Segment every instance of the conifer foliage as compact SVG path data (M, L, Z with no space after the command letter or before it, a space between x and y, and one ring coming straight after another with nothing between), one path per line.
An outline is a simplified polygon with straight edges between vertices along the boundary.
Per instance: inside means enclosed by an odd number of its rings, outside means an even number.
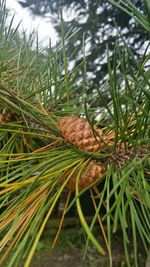
M86 250L90 240L102 255L108 253L112 267L111 247L113 236L118 234L118 229L122 229L122 237L127 266L132 266L130 255L129 244L133 247L134 257L134 265L138 267L138 242L141 242L147 254L150 241L150 185L149 181L150 173L150 151L149 147L150 139L150 92L150 72L147 67L150 59L148 41L141 60L134 55L123 38L124 46L123 52L119 47L117 41L112 64L109 60L109 54L107 50L108 72L108 79L105 87L110 97L109 104L105 100L105 93L99 89L94 93L90 95L85 85L86 75L86 62L83 55L83 63L69 72L67 67L66 48L70 38L66 39L62 36L62 41L54 50L50 47L43 50L35 39L35 35L27 37L24 32L20 38L17 28L13 29L13 19L7 24L7 12L4 0L0 5L0 142L0 247L0 265L4 266L6 261L9 267L18 266L22 260L25 267L29 266L45 227L52 217L53 212L64 190L68 190L67 202L54 243L55 245L65 214L75 204L83 230L86 234ZM148 33L149 23L148 15L142 13L128 0L117 4L112 0L108 0L113 4L122 9L137 20ZM92 222L88 224L82 209L80 198L87 190L90 190L91 198L95 211ZM98 220L105 243L101 243L99 238L94 235L93 228ZM78 71L79 67L83 73L82 82L78 83ZM93 97L99 103L103 102L103 106L93 107ZM74 191L74 199L69 202L72 191ZM101 215L101 210L105 206L105 214ZM135 68L130 68L131 60ZM63 19L61 27L63 32ZM121 73L117 71L119 66Z

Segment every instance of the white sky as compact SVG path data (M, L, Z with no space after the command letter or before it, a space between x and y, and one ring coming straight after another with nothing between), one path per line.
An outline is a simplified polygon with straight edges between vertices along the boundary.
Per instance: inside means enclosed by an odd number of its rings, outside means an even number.
M33 16L30 11L25 8L23 8L18 4L17 0L6 0L6 6L9 10L10 9L12 16L15 12L14 26L18 25L19 22L22 21L20 26L20 30L27 30L27 33L31 33L33 29L37 31L38 31L39 41L43 43L44 46L47 46L49 43L49 39L51 39L52 46L56 44L57 36L56 32L53 27L49 20L45 18L43 18L39 16Z

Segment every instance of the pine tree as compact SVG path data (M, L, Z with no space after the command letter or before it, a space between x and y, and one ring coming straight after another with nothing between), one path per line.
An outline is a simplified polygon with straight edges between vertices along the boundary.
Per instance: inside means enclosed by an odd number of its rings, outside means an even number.
M61 31L60 22L60 10L63 9L66 18L65 29L65 35L69 34L71 28L75 29L77 32L74 38L70 38L69 44L66 48L67 52L67 56L71 58L70 54L74 54L73 60L71 61L72 65L78 66L82 61L82 55L81 51L84 37L84 43L86 51L86 55L88 55L87 65L86 63L88 85L89 91L95 90L95 88L99 88L103 85L107 78L107 69L106 46L108 45L110 53L109 52L109 57L112 63L114 54L116 38L119 35L115 25L116 23L121 32L122 30L122 35L128 44L133 53L139 58L144 44L148 39L148 35L147 31L143 31L143 27L140 27L139 23L122 10L117 8L109 2L104 0L81 0L83 1L75 0L44 0L40 1L34 0L18 0L22 7L27 8L35 15L41 16L41 18L45 16L50 19L58 34L58 39L61 36L60 31ZM133 1L136 7L142 12L144 12L144 2L140 0ZM121 38L118 38L118 44L122 51L125 48ZM79 75L81 76L82 70L79 68ZM131 60L130 64L134 69L134 65ZM116 3L120 1L116 1ZM107 98L109 98L108 94Z
M109 53L107 49L108 73L109 77L105 85L107 93L111 96L108 104L105 100L105 93L102 94L98 89L95 95L86 93L85 80L85 75L82 79L82 85L75 83L78 79L78 68L86 69L84 57L82 63L72 71L68 71L65 45L66 41L62 33L62 43L55 49L50 48L43 50L37 43L35 48L32 35L29 39L24 34L21 38L17 33L17 29L12 29L13 19L8 27L5 5L3 1L0 6L1 10L0 25L0 88L0 200L1 215L0 220L0 233L1 237L0 246L1 256L0 263L3 267L6 260L9 266L18 266L21 260L25 259L25 267L29 266L47 222L51 219L52 213L63 192L67 189L67 202L54 243L55 244L65 215L72 205L76 205L79 218L87 237L86 242L86 249L90 240L102 255L108 253L110 260L110 266L112 266L111 246L113 237L112 231L116 236L120 227L122 231L122 237L127 265L131 267L130 251L128 247L129 241L132 245L134 253L134 264L138 267L138 250L137 243L140 239L147 254L150 241L150 210L149 156L150 130L149 126L150 104L149 84L150 72L147 66L149 59L149 43L146 48L141 59L136 58L128 45L123 38L124 46L123 50L116 44L112 64L109 59ZM144 30L149 31L149 22L147 14L141 13L130 1L126 0L126 8L123 3L117 6L130 14L142 25ZM95 209L95 214L89 226L82 210L80 198L83 193L89 190L91 194L91 200ZM100 224L101 233L104 238L104 244L101 244L92 231L97 219ZM93 97L99 103L103 102L103 106L92 108ZM104 205L106 211L102 218L100 212ZM69 202L73 190L75 196L73 201ZM130 67L131 60L135 68ZM115 5L114 0L108 0ZM118 75L118 66L121 70ZM97 185L101 187L100 192ZM95 198L99 200L98 205Z

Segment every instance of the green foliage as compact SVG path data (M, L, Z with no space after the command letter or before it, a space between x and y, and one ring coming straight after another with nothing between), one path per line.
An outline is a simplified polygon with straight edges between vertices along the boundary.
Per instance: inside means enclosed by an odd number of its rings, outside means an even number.
M129 244L133 242L135 267L138 266L137 250L139 238L147 254L150 241L150 206L149 202L150 192L149 176L150 172L149 156L150 130L149 126L150 118L150 96L149 92L150 86L150 73L147 67L150 57L148 51L149 43L141 58L137 57L117 29L123 44L123 50L118 44L118 39L116 42L113 60L110 60L108 48L107 52L108 76L104 93L98 88L93 95L86 91L85 83L86 65L85 60L71 71L68 70L65 44L70 41L70 37L64 38L64 26L62 20L62 41L57 48L41 50L37 41L35 50L34 35L28 39L24 34L21 38L16 29L12 29L13 19L10 23L10 26L6 26L6 12L4 1L0 6L1 10L0 33L2 37L0 44L0 144L0 206L1 210L0 225L0 250L2 255L0 261L1 266L6 261L11 250L12 253L7 266L18 266L21 260L25 259L25 267L29 266L45 227L51 217L57 203L69 180L76 174L76 184L75 197L64 210L64 216L73 205L77 206L78 215L86 235L85 254L90 240L101 254L108 253L110 260L110 266L112 266L111 246L113 235L121 228L125 254L128 267L131 266ZM61 135L58 125L58 120L67 115L80 115L88 119L93 129L94 125L103 128L104 132L108 133L113 130L115 135L111 149L108 153L90 153L82 151L68 143ZM91 159L97 160L97 164L105 164L107 168L104 177L104 181L100 185L100 190L96 187L97 182L101 182L101 177L86 189L80 191L78 184L82 173ZM79 199L88 189L91 194L91 200L95 209L95 214L91 223L87 222ZM98 220L105 245L101 244L94 234L93 229ZM142 20L137 9L136 14L138 18L147 28L147 20ZM117 143L123 144L123 150L117 150ZM83 77L78 77L79 69L84 73ZM62 183L62 179L66 173L68 178ZM101 216L101 209L105 207L105 214ZM110 99L106 103L105 93ZM92 105L96 101L98 106Z
M149 24L146 17L147 9L144 8L144 4L142 0L130 1L121 1L85 0L80 1L76 0L45 0L41 1L35 0L17 0L24 8L29 8L34 15L50 16L52 22L60 37L60 10L63 9L66 18L65 29L66 36L68 32L72 28L79 30L77 34L72 38L67 46L67 56L69 57L70 54L75 53L73 64L77 66L82 60L81 47L82 49L82 37L84 33L84 38L86 55L88 58L86 66L87 70L88 90L95 90L95 88L101 88L101 86L107 78L106 44L108 46L110 51L109 56L112 63L115 47L115 43L118 33L114 24L114 19L121 32L123 37L127 40L128 46L132 49L133 53L139 57L143 48L144 42L148 40L148 33L142 30L145 26L148 31ZM134 16L130 17L132 10L133 9L135 13L139 10L139 20L133 12ZM122 51L124 47L120 37L118 43L118 44ZM121 2L122 9L117 8ZM79 76L82 72L79 68Z

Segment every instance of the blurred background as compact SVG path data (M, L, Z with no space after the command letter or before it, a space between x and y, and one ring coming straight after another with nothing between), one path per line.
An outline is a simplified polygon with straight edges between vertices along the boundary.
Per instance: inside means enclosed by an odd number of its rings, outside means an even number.
M93 90L100 87L103 82L107 79L107 69L106 46L109 50L109 57L111 62L114 55L113 51L116 43L123 48L124 47L124 41L128 43L133 52L139 58L147 42L148 38L147 34L139 25L135 20L120 10L109 4L107 0L30 0L7 0L6 2L11 14L15 13L15 24L21 22L20 30L26 30L28 34L32 31L38 31L38 38L42 46L48 46L50 42L53 47L60 41L61 36L60 21L60 11L63 10L63 16L65 27L65 35L68 36L76 31L76 34L69 41L69 45L67 45L67 55L69 56L70 68L71 68L79 64L83 59L82 49L84 44L84 51L87 58L87 75L88 85L92 91ZM144 5L142 0L131 0L141 11L144 11ZM120 30L124 39L119 37L119 32ZM72 53L73 55L73 59L71 63Z

